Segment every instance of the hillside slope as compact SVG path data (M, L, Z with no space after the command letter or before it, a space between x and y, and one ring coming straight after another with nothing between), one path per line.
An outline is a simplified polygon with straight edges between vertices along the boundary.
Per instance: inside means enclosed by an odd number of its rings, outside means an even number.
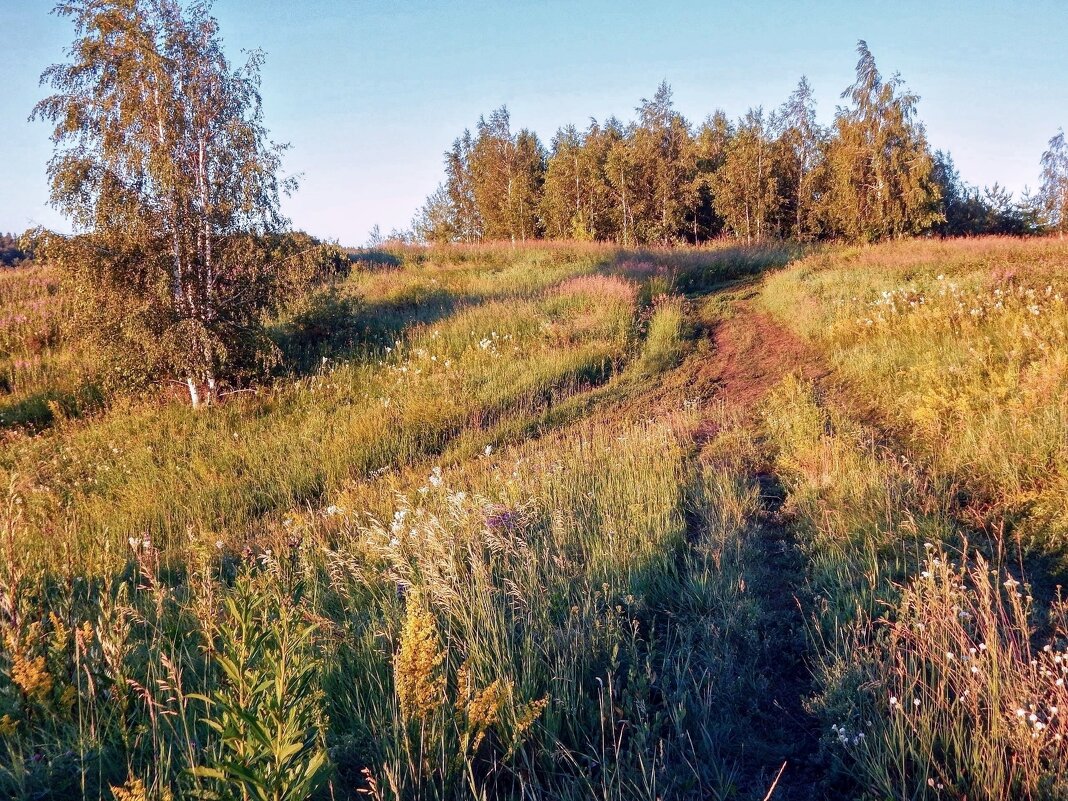
M5 486L0 577L0 793L18 798L113 796L112 786L158 798L277 780L266 754L286 751L288 772L328 764L322 797L755 798L1059 798L1065 791L1063 608L1052 588L1061 580L1065 409L1061 244L982 240L794 253L774 248L629 252L591 246L416 249L360 265L347 278L316 290L274 324L288 371L198 413L163 393L105 397L83 377L20 379L26 358L76 359L78 351L55 334L43 349L16 309L48 272L20 272L0 297L18 322L0 341L0 367L12 376L0 400ZM37 393L45 412L13 414ZM270 678L270 689L240 682L242 672ZM254 718L222 717L240 706Z

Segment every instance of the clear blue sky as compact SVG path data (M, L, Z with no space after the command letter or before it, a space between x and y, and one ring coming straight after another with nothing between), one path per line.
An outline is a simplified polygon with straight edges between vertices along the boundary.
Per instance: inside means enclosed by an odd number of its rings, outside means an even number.
M919 112L934 146L950 149L965 180L980 186L998 181L1015 191L1037 184L1039 156L1058 127L1068 127L1068 3L1064 0L877 1L741 2L665 0L580 2L349 0L217 0L214 8L231 61L239 61L242 48L262 47L268 54L263 76L266 121L275 139L291 143L285 170L303 175L300 191L284 204L296 227L349 245L363 242L371 226L407 227L413 213L442 177L442 154L461 131L501 104L509 105L514 127L532 127L547 145L559 125L615 115L630 120L634 107L664 79L673 86L676 107L694 123L719 107L735 118L752 105L778 106L805 73L815 89L821 121L830 123L840 91L852 81L856 39L866 38L884 75L897 71L920 97ZM71 23L48 14L52 0L0 0L0 230L20 231L33 224L64 228L63 220L47 206L45 166L51 150L46 125L25 120L42 93L37 76L72 40Z

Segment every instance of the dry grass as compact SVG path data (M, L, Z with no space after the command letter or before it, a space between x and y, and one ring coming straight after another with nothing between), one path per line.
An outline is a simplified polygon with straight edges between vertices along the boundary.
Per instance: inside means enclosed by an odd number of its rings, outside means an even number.
M992 514L1014 521L1018 536L1033 550L1061 554L1068 543L1068 338L1068 281L1062 268L1068 257L1068 245L1059 240L986 239L957 242L914 242L823 254L807 259L769 281L764 301L789 325L819 345L866 406L874 409L898 438L923 455L933 469L949 481L962 481L980 499L996 506Z
M113 396L100 411L55 420L39 433L18 425L0 459L6 492L0 528L0 795L10 797L162 798L278 790L332 797L712 798L761 793L780 762L775 739L755 750L733 736L738 722L771 719L759 697L766 681L758 629L763 609L743 588L761 568L751 529L759 506L752 475L757 448L743 421L716 410L718 458L701 457L691 433L702 428L693 405L665 391L655 420L600 404L655 389L689 351L689 304L663 294L671 281L709 287L780 261L779 250L652 254L668 263L652 288L607 248L462 249L405 253L406 265L358 267L345 281L312 293L277 321L276 332L291 369L274 381L198 414L166 396ZM328 754L330 787L314 791Z

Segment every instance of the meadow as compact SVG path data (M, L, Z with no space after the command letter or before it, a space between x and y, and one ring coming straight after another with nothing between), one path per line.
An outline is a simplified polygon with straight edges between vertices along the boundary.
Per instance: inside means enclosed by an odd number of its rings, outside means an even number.
M313 288L270 323L282 360L271 379L196 411L166 388L125 395L97 386L90 358L63 336L64 287L45 265L0 272L0 796L23 799L586 798L616 799L1061 798L1068 790L1066 609L1057 589L1065 570L1068 406L1066 244L1048 239L895 242L866 248L753 246L632 251L582 244L456 246L355 253L348 273Z

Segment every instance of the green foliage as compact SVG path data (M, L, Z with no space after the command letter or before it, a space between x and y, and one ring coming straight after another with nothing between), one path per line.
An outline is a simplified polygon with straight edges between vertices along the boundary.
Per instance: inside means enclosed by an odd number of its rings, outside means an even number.
M906 90L898 76L884 81L865 42L858 43L857 81L842 94L851 104L839 109L830 131L818 125L812 88L804 76L786 102L772 115L753 108L733 126L719 110L696 128L674 109L669 85L661 84L652 99L642 99L633 122L593 120L584 132L571 125L558 129L547 157L528 131L512 135L508 111L503 107L480 121L475 136L466 130L445 156L446 182L427 199L413 226L423 242L466 242L533 237L616 242L626 247L704 242L725 232L748 242L788 237L798 241L833 239L866 242L917 235L935 229L943 233L964 233L956 223L946 228L946 214L958 213L952 202L940 203L947 173L937 167L916 114L917 96ZM1015 206L1003 190L993 187L984 199L992 219L984 232L1025 233L1038 228L1029 200Z
M25 248L24 243L20 243L20 239L12 234L0 232L0 266L13 266L32 258L32 252Z
M654 299L640 363L641 368L650 374L656 374L670 369L678 364L685 352L687 332L690 325L685 314L682 298L660 295Z
M762 109L750 110L739 123L726 147L723 165L713 176L712 187L717 211L729 229L737 236L749 242L779 236L783 197L779 190L779 175L784 154L781 147L772 139Z
M72 237L47 236L42 255L59 270L77 298L76 335L93 343L124 384L165 377L185 382L193 404L217 397L220 381L261 369L271 356L270 341L263 332L262 315L276 308L290 286L290 266L301 259L274 236L286 223L279 212L279 194L293 186L278 178L282 148L270 142L263 124L259 90L260 53L254 51L243 68L233 71L223 53L216 22L201 3L184 9L177 0L81 0L57 5L56 13L73 19L75 30L69 63L52 65L42 77L57 92L36 105L33 116L52 122L55 152L49 166L52 204L70 217L79 235Z
M823 216L831 231L849 240L867 242L912 235L923 232L939 221L939 190L932 177L933 164L922 125L915 121L915 109L918 97L904 89L899 77L884 81L865 42L858 42L859 59L856 68L856 81L842 93L853 104L836 114L833 136L827 146L827 182Z
M302 607L280 594L281 589L267 577L240 576L225 598L223 619L208 634L214 664L224 677L211 697L193 694L188 697L206 704L205 722L218 738L217 751L206 765L197 766L193 772L213 789L209 797L239 801L306 801L327 778L328 764L322 733L325 723L320 712L322 697L318 684L322 667L315 650L316 625L305 622Z

